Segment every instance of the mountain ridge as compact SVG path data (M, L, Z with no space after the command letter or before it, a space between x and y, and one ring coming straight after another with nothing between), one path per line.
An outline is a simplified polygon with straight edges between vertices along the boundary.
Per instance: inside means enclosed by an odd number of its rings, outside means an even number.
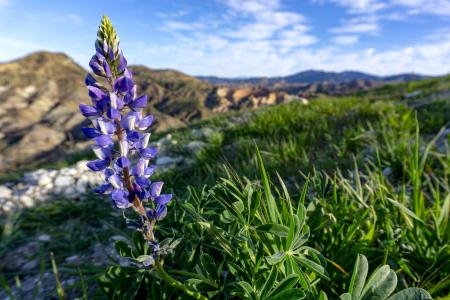
M298 84L312 84L324 82L337 83L343 83L358 80L367 80L379 82L389 83L397 81L428 79L432 76L423 75L414 73L404 73L385 76L379 76L357 71L350 70L339 72L310 69L285 76L267 77L229 78L217 76L196 76L196 78L206 81L212 84L221 85L257 85L268 86Z

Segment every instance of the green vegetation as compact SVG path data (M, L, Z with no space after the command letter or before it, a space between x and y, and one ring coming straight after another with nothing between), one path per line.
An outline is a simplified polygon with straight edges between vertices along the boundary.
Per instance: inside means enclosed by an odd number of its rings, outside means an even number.
M226 116L195 124L189 128L172 131L173 138L185 142L190 140L192 128L211 127L215 133L209 137L208 147L197 154L196 165L175 169L161 176L176 196L169 210L169 215L156 230L158 238L182 238L173 255L166 258L164 264L169 274L212 299L243 297L250 299L293 299L303 296L315 299L354 299L355 285L360 287L360 297L371 297L374 280L358 280L357 272L373 273L379 288L383 286L387 292L377 299L383 299L408 287L419 287L428 291L434 299L450 294L450 227L448 218L450 206L450 148L440 129L450 123L449 100L443 96L428 97L445 92L449 87L447 80L432 80L386 87L352 97L316 99L307 105L296 103L264 108L253 112ZM122 255L137 257L147 253L138 233L129 239L130 234L118 212L110 207L108 200L93 195L89 200L81 202L58 200L25 210L3 221L0 258L44 234L51 235L51 242L38 243L41 266L29 271L38 273L51 268L50 252L54 253L60 280L72 276L78 280L64 287L65 296L84 295L88 298L106 297L146 299L176 298L181 295L153 273L131 267L114 266L102 273L103 267L95 267L91 258L93 243L103 244L105 249L112 245L111 236L123 236L117 247ZM9 284L27 274L12 271L3 264L3 276ZM401 94L421 89L424 98L401 100ZM77 264L66 262L65 258L75 254L88 257ZM414 290L407 290L390 299L400 299ZM57 285L53 278L53 295L57 296Z

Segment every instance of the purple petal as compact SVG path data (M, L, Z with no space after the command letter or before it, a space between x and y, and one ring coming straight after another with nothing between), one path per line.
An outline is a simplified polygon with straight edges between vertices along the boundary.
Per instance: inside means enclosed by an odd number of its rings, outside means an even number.
M158 149L156 148L144 148L139 151L141 157L145 159L151 159L155 158L158 151Z
M155 182L151 184L150 189L150 195L153 199L154 198L160 195L162 188L164 183L162 182Z
M116 128L114 124L111 122L104 119L98 119L97 122L98 127L103 134L113 135L116 131Z
M125 139L124 141L120 141L119 144L120 148L121 156L127 156L129 151L129 145L127 141Z
M123 108L124 104L123 100L114 93L110 93L109 95L111 106L119 110L121 110Z
M118 167L123 169L124 168L128 167L130 164L130 162L128 158L124 156L123 156L119 158L118 158L116 163Z
M127 140L132 143L135 143L139 141L141 137L141 134L139 132L135 131L131 131L127 133Z
M143 149L147 147L148 145L149 140L150 136L150 133L144 133L141 137L139 141L136 145L136 148L139 149Z
M85 82L86 86L91 86L95 85L97 81L96 80L89 72L85 78Z
M79 107L80 111L84 117L88 118L93 117L97 117L101 115L101 112L100 112L95 108L94 107L83 104L79 104Z
M146 130L149 126L150 127L153 121L153 116L151 115L148 116L142 119L136 124L138 129L142 130Z
M138 184L142 189L145 189L149 187L151 183L149 179L145 177L141 176L137 176L139 177L135 177L135 181L137 185Z
M89 95L93 100L98 101L104 99L106 96L107 98L107 93L103 90L95 86L87 86Z
M108 178L116 174L116 173L112 168L108 168L103 171L103 172L105 176L105 179L108 180Z
M107 183L104 183L106 184L103 184L94 189L94 192L100 194L104 194L109 192L112 191L113 188L111 184Z
M108 109L109 101L108 97L105 97L105 98L96 102L95 105L98 111L99 110L100 112L104 112Z
M107 177L107 180L114 188L119 189L123 187L123 185L121 177L117 174L110 175L112 176Z
M114 61L115 59L114 50L111 46L107 52L108 52L108 55L111 61ZM106 55L106 52L105 53Z
M172 198L172 194L163 194L155 198L155 201L156 205L165 205L170 202Z
M86 127L82 128L82 130L83 134L87 137L85 138L91 139L95 138L101 135L101 132L94 128L89 128Z
M145 108L147 105L147 96L145 95L140 97L139 97L130 102L128 105L130 108L135 109Z
M132 169L132 175L137 176L143 176L148 163L148 161L144 159L138 159L135 166Z
M121 124L126 130L131 131L129 130L134 130L136 118L135 116L129 113L121 120Z
M94 152L99 159L107 161L111 161L112 156L111 149L107 147L101 147L96 145L92 145L93 152Z
M114 90L115 92L126 93L130 91L133 88L134 84L133 80L130 78L126 76L122 76L117 79L116 80L114 84Z
M102 135L101 135L95 138L94 139L95 143L99 146L106 146L113 143L112 138L108 135L104 135L106 134Z
M124 191L126 190L116 189L118 190L114 190L111 194L111 198L113 202L117 208L124 209L128 208L132 206L132 203L129 202L128 197L128 192Z
M94 55L91 59L89 63L89 65L94 73L97 75L101 76L105 76L104 75L103 69L98 60L98 56L96 55Z
M164 205L160 205L162 206L157 206L156 211L156 218L157 220L161 220L165 218L167 214L167 207Z
M151 167L146 168L144 172L144 175L147 176L151 176L153 175L155 171L155 167L151 166Z
M110 107L107 112L107 116L111 119L119 119L120 117L120 111L118 109L111 107Z
M118 65L117 69L118 67L118 72L121 73L126 70L127 65L127 61L125 57L124 57L122 52L120 49L119 54L119 60Z
M108 165L108 162L104 160L95 160L87 163L87 167L93 171L100 171L106 169Z

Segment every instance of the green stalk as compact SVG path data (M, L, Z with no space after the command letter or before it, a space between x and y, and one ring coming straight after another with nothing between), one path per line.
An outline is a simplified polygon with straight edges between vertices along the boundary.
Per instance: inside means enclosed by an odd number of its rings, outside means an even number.
M173 287L178 289L182 291L186 294L194 298L195 299L207 300L207 298L202 295L198 292L196 292L192 291L183 284L177 280L172 277L164 270L162 262L158 258L155 263L157 272L162 278L164 280L168 283Z

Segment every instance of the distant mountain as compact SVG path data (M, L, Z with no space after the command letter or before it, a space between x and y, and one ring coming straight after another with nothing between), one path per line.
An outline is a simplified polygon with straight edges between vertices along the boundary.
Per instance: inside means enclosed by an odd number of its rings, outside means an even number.
M215 85L228 85L237 86L248 85L273 86L307 84L311 84L327 82L330 83L342 83L354 81L370 81L387 83L399 81L421 80L428 77L426 76L415 74L402 74L391 76L382 77L355 71L333 72L320 71L316 70L309 70L283 77L263 77L241 78L226 78L210 76L198 76L197 78Z

